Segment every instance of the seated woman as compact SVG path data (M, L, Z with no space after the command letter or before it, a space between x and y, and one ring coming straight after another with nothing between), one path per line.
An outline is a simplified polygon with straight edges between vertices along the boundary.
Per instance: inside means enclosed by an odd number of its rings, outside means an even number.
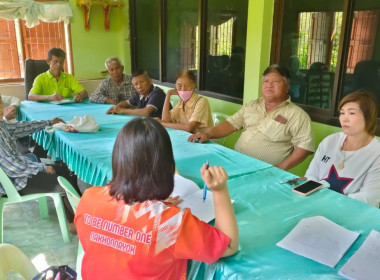
M235 216L226 185L227 175L222 167L210 166L207 170L205 164L201 169L202 177L212 191L215 210L215 227L201 221L190 213L190 209L182 209L165 201L173 191L175 166L171 142L167 131L156 120L149 118L136 118L125 125L118 134L112 154L112 180L107 187L93 187L86 190L78 205L75 220L79 239L83 247L84 253L82 264L82 279L186 279L187 258L210 263L217 261L220 257L232 255L238 250L238 231Z
M23 195L39 193L54 192L61 193L64 203L67 218L69 222L69 230L73 233L77 232L73 223L74 217L74 213L66 196L65 191L59 184L57 180L57 176L63 176L76 187L76 176L70 176L67 167L62 165L48 166L40 162L37 156L31 153L21 154L17 147L16 140L41 130L47 126L64 121L56 117L52 120L21 122L13 122L3 121L4 107L0 97L0 166L10 179L20 194ZM6 195L5 191L0 183L0 196ZM80 191L77 187L76 189L80 194Z
M213 127L213 122L210 107L207 99L193 92L196 86L196 80L194 74L188 70L182 70L178 75L176 79L176 90L170 90L166 95L162 115L162 119L157 119L163 126L175 129L184 130L193 133L200 132L209 128ZM170 108L170 97L173 95L179 95L180 99L181 99L171 111Z
M330 189L379 208L380 200L380 143L374 135L375 134L377 118L377 107L375 98L367 92L363 91L356 91L344 97L340 102L338 108L340 112L339 120L343 131L326 137L320 144L316 153L305 175L308 179L313 180L326 182L330 185Z

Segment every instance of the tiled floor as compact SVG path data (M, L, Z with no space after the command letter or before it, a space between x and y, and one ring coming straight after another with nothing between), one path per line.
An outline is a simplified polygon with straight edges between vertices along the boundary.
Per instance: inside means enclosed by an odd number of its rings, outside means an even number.
M48 219L42 219L39 214L38 205L37 201L29 201L29 202L10 204L6 205L4 209L4 224L3 229L4 239L4 243L9 243L14 245L21 249L29 258L37 269L39 271L53 265L61 265L66 264L75 269L76 267L76 260L78 240L77 236L72 236L70 243L64 243L63 240L53 202L49 202L49 213L50 215ZM10 272L7 279L23 279Z
M49 212L50 215L48 219L42 219L39 214L38 203L34 201L12 204L6 204L3 215L4 219L3 233L4 239L4 243L9 243L14 245L21 249L29 258L39 272L50 266L62 265L66 264L76 270L76 262L78 239L76 235L73 235L70 243L64 243L61 233L54 205L52 200L48 198ZM15 273L9 273L7 280L24 279ZM83 182L79 185L82 190L89 186Z

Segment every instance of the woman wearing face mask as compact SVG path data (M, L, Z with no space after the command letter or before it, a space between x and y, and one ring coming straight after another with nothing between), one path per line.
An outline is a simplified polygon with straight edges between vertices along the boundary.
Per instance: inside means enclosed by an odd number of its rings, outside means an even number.
M175 129L184 130L193 133L202 131L207 129L213 127L213 123L209 104L207 99L193 92L196 86L196 82L194 74L188 70L182 70L178 75L176 79L176 89L172 90L167 93L163 108L162 119L157 119L163 126ZM170 97L173 95L179 95L180 100L172 110L170 110Z

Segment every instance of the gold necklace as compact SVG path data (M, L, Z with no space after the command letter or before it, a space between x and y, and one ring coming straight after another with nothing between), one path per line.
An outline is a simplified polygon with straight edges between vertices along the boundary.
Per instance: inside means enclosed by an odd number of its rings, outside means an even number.
M344 163L346 159L345 154L346 156L346 151L343 150L343 146L342 148L343 154L343 160L338 166L339 169L342 170L343 170L345 166ZM353 156L356 152L358 150L355 150L347 159L347 160ZM344 144L343 145L344 147Z
M366 141L364 146L361 146L357 149L346 159L346 151L344 149L346 143L347 137L344 141L344 142L341 149L343 153L343 160L338 166L339 169L342 170L344 169L345 165L344 166L345 161L352 157L356 152L357 150L361 149L361 148L366 146L368 141Z

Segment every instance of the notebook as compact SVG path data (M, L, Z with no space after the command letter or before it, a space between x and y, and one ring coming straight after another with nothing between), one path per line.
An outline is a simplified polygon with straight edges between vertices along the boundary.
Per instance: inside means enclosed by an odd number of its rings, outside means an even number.
M72 99L63 99L59 101L51 101L50 103L58 105L72 103L75 101Z
M179 175L175 174L174 180L175 182L173 191L171 196L179 196L184 200L176 206L183 208L190 208L192 214L199 218L201 220L207 223L211 221L215 218L214 203L211 191L207 190L207 194L205 202L203 200L203 189L200 189L194 182Z

